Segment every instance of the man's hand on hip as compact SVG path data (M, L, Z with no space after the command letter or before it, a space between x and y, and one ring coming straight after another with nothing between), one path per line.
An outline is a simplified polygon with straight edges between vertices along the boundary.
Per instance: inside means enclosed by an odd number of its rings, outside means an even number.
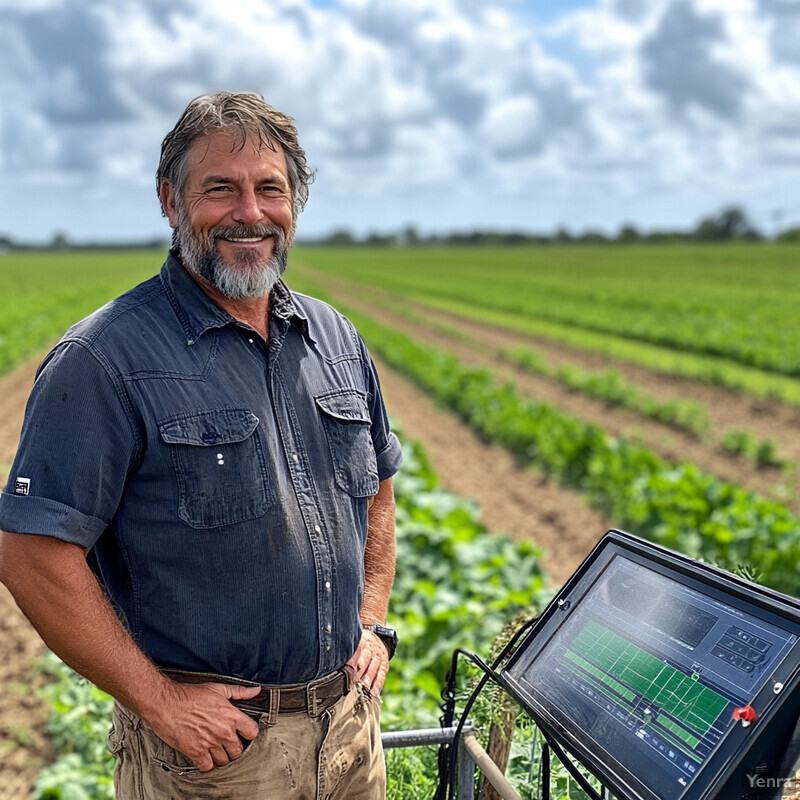
M259 693L260 687L241 686L215 683L193 685L171 682L170 692L157 719L148 720L155 733L170 746L184 754L193 761L200 771L205 772L217 766L224 766L241 755L244 748L239 737L252 741L258 734L258 724L228 701L234 699L239 700L252 698Z
M389 667L389 660L387 647L375 632L364 630L357 650L347 663L353 667L355 680L362 682L367 689L374 695L379 695L383 687Z

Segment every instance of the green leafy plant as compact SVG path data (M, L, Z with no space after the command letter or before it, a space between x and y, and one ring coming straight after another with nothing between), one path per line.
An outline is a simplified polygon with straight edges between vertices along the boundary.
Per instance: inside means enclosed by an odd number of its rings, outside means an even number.
M753 434L743 430L733 429L726 432L720 440L720 447L730 454L744 457L752 461L757 467L780 467L785 466L783 460L779 457L776 444L770 439L757 440Z
M35 785L35 797L39 800L113 800L113 757L106 747L106 739L110 723L113 699L65 666L54 654L50 653L43 659L42 668L55 679L43 687L41 694L49 703L52 709L47 725L47 730L58 758L55 762L41 771Z

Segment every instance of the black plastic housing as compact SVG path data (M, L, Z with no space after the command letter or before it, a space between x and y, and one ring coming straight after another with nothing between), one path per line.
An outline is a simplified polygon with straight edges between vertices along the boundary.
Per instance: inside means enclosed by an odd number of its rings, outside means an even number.
M769 800L780 797L788 775L778 774L800 713L800 601L620 531L609 531L553 600L499 674L503 685L534 719L621 800ZM748 706L755 710L756 720L746 725L732 716L732 710Z

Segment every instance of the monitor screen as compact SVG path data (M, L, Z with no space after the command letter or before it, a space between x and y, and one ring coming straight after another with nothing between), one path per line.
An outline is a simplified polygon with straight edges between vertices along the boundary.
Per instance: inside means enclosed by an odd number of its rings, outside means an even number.
M734 710L752 703L798 640L798 627L762 609L752 608L715 588L618 550L599 562L560 602L559 607L532 642L507 670L523 699L530 702L534 711L555 722L557 731L583 743L596 762L608 762L612 772L623 770L641 784L642 790L664 800L681 800L727 735L738 724L731 719Z

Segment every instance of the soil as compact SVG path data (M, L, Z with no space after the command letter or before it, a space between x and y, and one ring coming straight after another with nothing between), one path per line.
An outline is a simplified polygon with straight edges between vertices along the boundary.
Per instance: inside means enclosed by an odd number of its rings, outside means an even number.
M439 475L444 488L477 502L482 511L482 521L491 533L507 533L511 538L528 540L543 549L542 563L554 586L560 586L572 573L598 540L612 526L599 513L588 507L578 495L549 482L535 470L523 470L506 450L486 443L450 413L438 407L416 387L376 359L387 410L406 436L423 443L434 469Z
M0 653L4 654L0 662L0 800L26 800L32 796L32 787L40 768L53 759L44 732L47 710L44 703L37 697L36 690L44 681L44 676L36 672L36 667L43 650L41 639L18 609L5 587L0 584ZM33 382L36 360L0 379L0 485L4 485L18 442L24 407Z

